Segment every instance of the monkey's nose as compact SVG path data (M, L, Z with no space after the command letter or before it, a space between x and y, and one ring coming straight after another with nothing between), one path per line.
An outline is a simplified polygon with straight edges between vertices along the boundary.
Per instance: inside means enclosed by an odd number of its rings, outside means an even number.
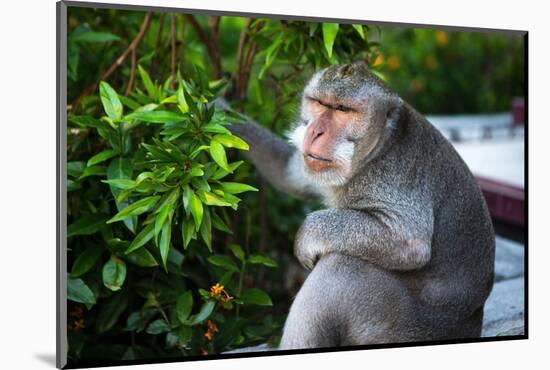
M314 129L312 136L311 143L315 142L315 140L324 134L324 130L316 130Z

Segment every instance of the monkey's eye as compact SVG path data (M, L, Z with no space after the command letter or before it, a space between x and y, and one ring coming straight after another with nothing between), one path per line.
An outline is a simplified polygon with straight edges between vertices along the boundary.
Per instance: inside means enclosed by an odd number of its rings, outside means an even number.
M346 112L350 112L351 110L352 109L343 105L338 105L335 109L339 111Z

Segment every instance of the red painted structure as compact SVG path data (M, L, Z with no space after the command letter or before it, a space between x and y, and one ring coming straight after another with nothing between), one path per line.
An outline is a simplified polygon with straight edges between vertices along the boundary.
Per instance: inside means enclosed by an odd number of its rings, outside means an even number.
M490 213L493 218L519 226L524 227L525 214L524 201L524 188L508 184L482 177L476 175L476 179L482 191L487 203Z

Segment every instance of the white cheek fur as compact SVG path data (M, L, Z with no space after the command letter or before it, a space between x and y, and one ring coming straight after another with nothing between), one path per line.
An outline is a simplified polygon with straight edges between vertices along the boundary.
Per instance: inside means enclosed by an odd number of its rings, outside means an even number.
M293 144L300 152L303 152L303 143L307 127L306 125L297 125L293 130L288 132L286 136L288 137L289 142Z
M338 144L337 145L334 152L334 158L343 162L351 162L351 161L353 157L355 148L355 144L354 143L349 141L345 141Z

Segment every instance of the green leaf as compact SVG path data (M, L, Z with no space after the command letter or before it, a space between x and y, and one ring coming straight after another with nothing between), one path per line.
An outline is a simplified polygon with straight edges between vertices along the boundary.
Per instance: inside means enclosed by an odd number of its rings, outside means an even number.
M231 203L229 203L215 194L213 193L208 192L204 191L199 191L199 195L204 204L211 206L231 206Z
M189 243L194 236L195 234L195 223L190 219L186 219L182 224L182 238L184 242L184 249L187 249Z
M173 203L171 204L167 204L162 207L155 220L154 226L155 240L156 241L158 237L169 214L173 209L174 204Z
M117 151L110 149L101 152L93 156L93 157L88 160L87 165L89 167L102 162L113 157L117 155Z
M86 167L83 172L81 176L77 179L81 180L87 177L92 176L101 176L105 175L107 169L103 166L95 165L97 166Z
M137 333L142 332L146 327L149 320L153 318L153 316L157 313L157 309L142 309L144 310L135 311L128 317L125 330L128 331L134 331Z
M270 267L277 267L278 265L276 261L266 256L258 255L252 255L248 258L247 262L251 264L261 264Z
M96 263L105 249L99 245L91 245L85 249L82 253L80 253L74 262L71 271L71 277L75 278L79 277L89 271Z
M192 328L189 326L183 325L179 328L178 329L177 333L178 337L178 340L181 345L184 345L191 341L192 337Z
M258 189L249 185L240 183L232 182L222 182L221 185L224 191L233 194L238 194L249 191L258 191Z
M281 47L283 40L283 33L281 33L266 50L265 55L265 60L263 65L258 75L258 79L262 79L264 75L271 66L275 59Z
M129 114L125 116L123 120L127 122L134 120L147 122L152 123L161 123L180 122L188 119L184 116L175 112L154 110L156 111L137 111Z
M213 301L209 301L205 303L204 303L201 308L198 314L191 317L189 323L189 325L195 325L200 323L207 319L213 311L213 310L215 306L215 302Z
M239 269L235 263L230 257L223 255L215 255L208 257L207 261L214 265L217 266L221 267L227 270L238 272L240 270Z
M202 222L203 216L203 206L201 201L199 197L194 193L192 193L189 200L189 207L195 223L195 230L198 231Z
M229 168L225 151L221 143L213 139L212 139L210 143L210 153L212 158L220 167L226 171L231 172Z
M114 217L107 221L107 223L111 223L125 219L132 216L136 216L146 212L153 208L154 206L161 197L159 196L151 196L139 200L131 204L115 215Z
M176 308L176 312L178 320L183 323L187 320L191 312L193 305L193 297L191 291L187 291L179 296L177 300Z
M226 176L236 170L244 161L238 161L232 163L228 165L229 169L228 171L224 169L220 168L210 177L214 180L218 180Z
M68 176L77 178L78 177L82 174L86 167L86 163L79 161L70 161L72 162L68 162L66 167Z
M104 265L102 273L103 283L107 288L113 291L120 290L123 284L126 277L126 265L124 261L116 256L112 255L108 262Z
M126 179L113 179L109 180L101 180L101 182L106 183L116 188L125 190L135 188L136 184L134 180Z
M239 245L235 244L231 244L230 246L229 244L229 248L233 253L241 262L245 262L245 253L241 247Z
M234 148L242 150L249 150L249 145L244 141L238 137L233 135L223 134L218 134L213 137L214 141L215 140L225 146L225 147Z
M158 266L158 263L150 252L146 248L142 248L128 254L124 256L127 261L138 266L143 267L153 267Z
M178 108L184 113L188 112L189 111L189 107L185 98L183 87L180 85L178 89L177 98L178 103Z
M170 331L170 328L168 324L164 319L157 319L148 325L147 330L146 328L146 333L153 335L157 335L166 332Z
M323 33L323 39L325 48L328 54L329 58L332 56L333 47L339 28L339 24L335 23L323 23L322 29Z
M123 111L123 107L118 95L114 89L105 81L100 81L100 97L106 114L113 120L117 120L121 118Z
M140 248L153 238L154 234L154 224L150 223L142 229L132 242L124 254L128 254Z
M212 216L212 223L213 227L221 231L223 231L227 233L232 234L232 232L222 219L221 217L217 215L215 211L213 209Z
M202 127L205 132L223 134L231 134L231 132L225 127L219 124L211 122Z
M96 323L98 335L104 333L113 328L116 323L121 315L126 309L128 305L128 295L124 292L119 292L121 293L114 294L106 303L102 302L97 318L97 323Z
M212 247L211 243L212 239L211 223L210 212L208 209L205 209L203 214L203 218L200 229L200 233L210 252L212 251Z
M189 186L190 185L184 185L186 186L182 186L182 202L186 213L188 216L190 211L189 206L191 197L193 194L193 192Z
M140 108L140 104L135 101L132 99L126 96L121 95L119 98L123 104L132 110L135 110Z
M208 191L212 190L211 189L210 184L202 177L195 177L191 178L191 183L195 189L200 190L198 193L201 198L201 200L203 200L201 192Z
M67 298L72 301L87 304L96 304L96 299L91 289L86 285L82 279L67 278Z
M352 24L353 27L357 32L364 41L365 39L365 35L364 30L362 25L356 24Z
M70 40L73 41L88 43L104 43L114 41L119 41L120 37L111 33L107 32L86 31L75 35L70 35Z
M161 257L165 271L167 271L167 261L170 247L171 235L171 230L172 226L171 219L167 221L162 228L161 236L159 245Z
M107 169L107 180L132 179L133 167L132 162L126 158L114 158L110 163ZM122 191L114 186L110 185L111 192L116 201L116 206L118 211L121 211L129 205L128 201L119 201L117 200ZM137 225L137 216L133 216L128 218L123 221L126 227L133 233L135 233ZM130 192L126 192L128 196Z
M157 90L149 75L145 69L140 65L138 65L138 70L142 81L146 89L148 94L151 99L156 99L156 94Z
M251 288L244 291L240 298L245 304L249 304L269 306L273 305L271 300L269 296L263 291L257 288Z
M107 216L103 214L90 214L84 216L78 220L67 227L67 237L71 237L77 235L90 235L95 233L99 231L106 226Z
M105 123L93 117L89 116L83 116L69 115L68 120L82 127L91 127L96 128L105 126Z
M192 177L203 176L204 174L204 172L200 167L196 166L189 171L189 176Z

